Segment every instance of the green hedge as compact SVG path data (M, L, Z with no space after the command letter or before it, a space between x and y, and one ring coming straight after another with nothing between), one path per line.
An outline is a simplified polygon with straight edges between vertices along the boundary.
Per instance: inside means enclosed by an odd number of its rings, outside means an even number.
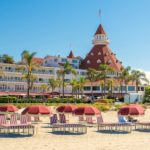
M1 96L0 99L0 103L44 103L42 102L51 103L84 103L84 100L80 99L72 98L51 98L43 100L41 99L20 99L16 97L8 96Z

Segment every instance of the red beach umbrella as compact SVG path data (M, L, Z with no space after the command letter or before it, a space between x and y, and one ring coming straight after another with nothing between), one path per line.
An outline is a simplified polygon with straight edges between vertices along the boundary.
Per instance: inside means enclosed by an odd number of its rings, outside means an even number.
M24 114L37 115L47 115L51 114L51 112L48 107L40 105L36 106L30 106L26 108L25 109L22 113L24 116Z
M3 105L5 106L0 106L0 112L3 113L13 113L17 111L18 110L16 106L12 105Z
M145 111L143 107L137 104L129 104L131 105L124 106L121 108L120 109L118 112L119 115L144 115Z
M78 108L74 110L74 114L77 115L100 115L101 113L98 109L92 106L81 106L83 107L78 107Z
M62 113L71 113L77 108L79 108L75 105L68 104L64 105L57 107L56 111L57 109L57 112Z

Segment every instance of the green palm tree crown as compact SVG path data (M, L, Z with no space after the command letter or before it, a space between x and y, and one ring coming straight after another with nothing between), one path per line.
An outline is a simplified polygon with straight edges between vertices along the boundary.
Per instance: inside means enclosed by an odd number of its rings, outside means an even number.
M58 84L57 80L56 80L52 78L50 78L48 82L48 87L52 89L52 93L53 91L58 85Z
M141 84L141 81L146 81L144 82L149 83L149 81L146 77L145 73L138 70L132 70L131 74L133 83L135 80L136 85L136 89L138 93L138 85Z
M27 96L29 99L29 93L33 86L34 81L35 83L36 77L36 76L32 74L33 71L37 66L38 65L33 62L33 59L36 54L35 52L31 53L29 51L25 50L24 50L21 55L22 59L22 62L25 66L25 72L28 72L26 73L25 73L23 79L25 79L27 82Z
M96 81L97 80L97 76L98 74L96 70L92 68L88 68L87 73L87 79L92 82Z
M63 92L63 96L64 98L64 94L65 80L65 75L71 73L74 75L78 74L76 72L70 63L67 61L64 65L62 69L61 70L57 70L59 71L57 72L59 76L63 77L62 78L62 82Z

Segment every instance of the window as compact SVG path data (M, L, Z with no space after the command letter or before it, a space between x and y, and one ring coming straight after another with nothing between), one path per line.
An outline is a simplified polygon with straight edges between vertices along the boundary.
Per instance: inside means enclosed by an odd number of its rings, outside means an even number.
M97 63L101 63L101 60L99 59L98 58Z
M72 63L78 63L78 61L76 60L72 60Z
M84 91L90 91L91 89L91 87L89 86L85 86L84 89Z
M87 64L90 64L90 60L89 61L88 59Z
M93 86L92 90L93 88L93 91L99 91L100 89L100 87L98 86Z
M119 89L118 85L117 87L116 85L114 88L114 91L118 91Z
M86 75L86 72L80 72L80 75L84 75L82 76Z
M135 91L135 86L128 86L128 91Z
M56 58L55 57L54 62L58 62L58 59Z
M62 58L62 62L66 62L67 60L68 59Z
M109 59L108 64L111 64L112 62L112 60L110 60Z
M91 53L92 56L95 54Z
M101 55L101 52L98 52L98 55Z

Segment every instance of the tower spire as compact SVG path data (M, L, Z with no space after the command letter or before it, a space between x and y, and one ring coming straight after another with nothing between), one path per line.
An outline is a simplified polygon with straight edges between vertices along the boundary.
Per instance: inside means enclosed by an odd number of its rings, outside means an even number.
M98 16L99 14L100 24L102 24L102 16L101 9L99 9Z

